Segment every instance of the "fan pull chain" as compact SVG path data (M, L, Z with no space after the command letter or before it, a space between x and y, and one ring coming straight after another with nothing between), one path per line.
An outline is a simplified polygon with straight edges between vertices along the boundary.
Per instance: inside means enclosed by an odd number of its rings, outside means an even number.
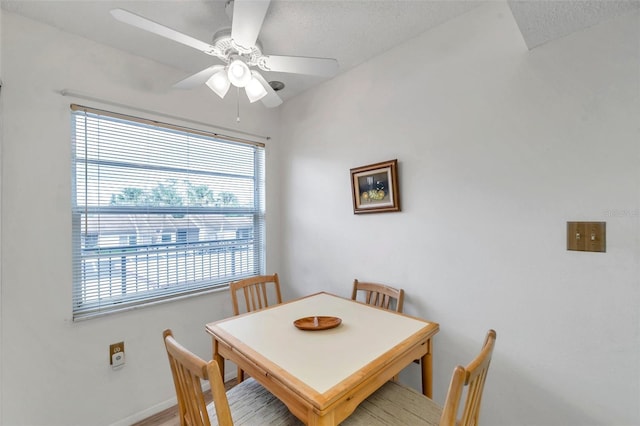
M240 96L239 94L241 88L237 87L237 117L236 122L239 123L240 121L239 100Z

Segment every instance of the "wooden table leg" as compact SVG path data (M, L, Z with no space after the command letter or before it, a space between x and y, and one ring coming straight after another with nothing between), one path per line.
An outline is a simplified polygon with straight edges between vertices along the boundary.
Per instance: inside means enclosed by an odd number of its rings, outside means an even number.
M318 416L312 413L310 413L308 421L308 426L332 426L336 425L334 412L330 412L323 416Z
M219 354L219 350L218 347L219 343L217 339L213 338L213 358L217 363L223 380L225 380L225 361L223 357Z
M429 398L432 398L432 382L433 378L432 373L432 343L431 339L428 339L427 344L427 351L421 359L422 375L422 386L423 394Z

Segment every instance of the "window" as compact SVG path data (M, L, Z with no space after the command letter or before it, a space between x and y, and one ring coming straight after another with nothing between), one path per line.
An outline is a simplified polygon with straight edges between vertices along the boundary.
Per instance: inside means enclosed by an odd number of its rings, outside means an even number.
M213 134L72 105L72 173L73 267L74 277L72 297L74 320L222 287L230 281L264 273L264 147L260 144L223 139Z

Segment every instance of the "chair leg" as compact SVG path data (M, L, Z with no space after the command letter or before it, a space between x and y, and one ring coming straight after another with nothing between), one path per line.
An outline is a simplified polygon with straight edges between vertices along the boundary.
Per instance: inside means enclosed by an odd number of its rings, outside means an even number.
M237 382L238 384L242 382L244 379L244 374L243 370L239 367L237 369Z

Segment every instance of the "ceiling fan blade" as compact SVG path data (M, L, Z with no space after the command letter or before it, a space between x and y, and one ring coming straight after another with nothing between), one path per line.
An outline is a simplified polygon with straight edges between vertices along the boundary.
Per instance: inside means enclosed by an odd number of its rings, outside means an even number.
M332 77L338 73L338 64L337 60L329 58L298 57L290 56L264 55L260 61L260 67L267 71L315 75L325 77Z
M223 65L214 65L203 70L180 81L173 85L174 88L181 89L188 89L204 84L212 76L217 72L225 68Z
M255 45L271 0L234 0L233 10L232 27L231 37L236 45L241 48L249 50Z
M252 75L260 82L267 92L267 94L261 100L264 105L269 108L276 107L283 103L282 99L281 99L261 74L255 71L252 71Z
M215 56L214 50L214 46L196 39L180 32L123 9L113 9L110 12L114 18L122 22L139 28L174 41L196 49L210 55Z

